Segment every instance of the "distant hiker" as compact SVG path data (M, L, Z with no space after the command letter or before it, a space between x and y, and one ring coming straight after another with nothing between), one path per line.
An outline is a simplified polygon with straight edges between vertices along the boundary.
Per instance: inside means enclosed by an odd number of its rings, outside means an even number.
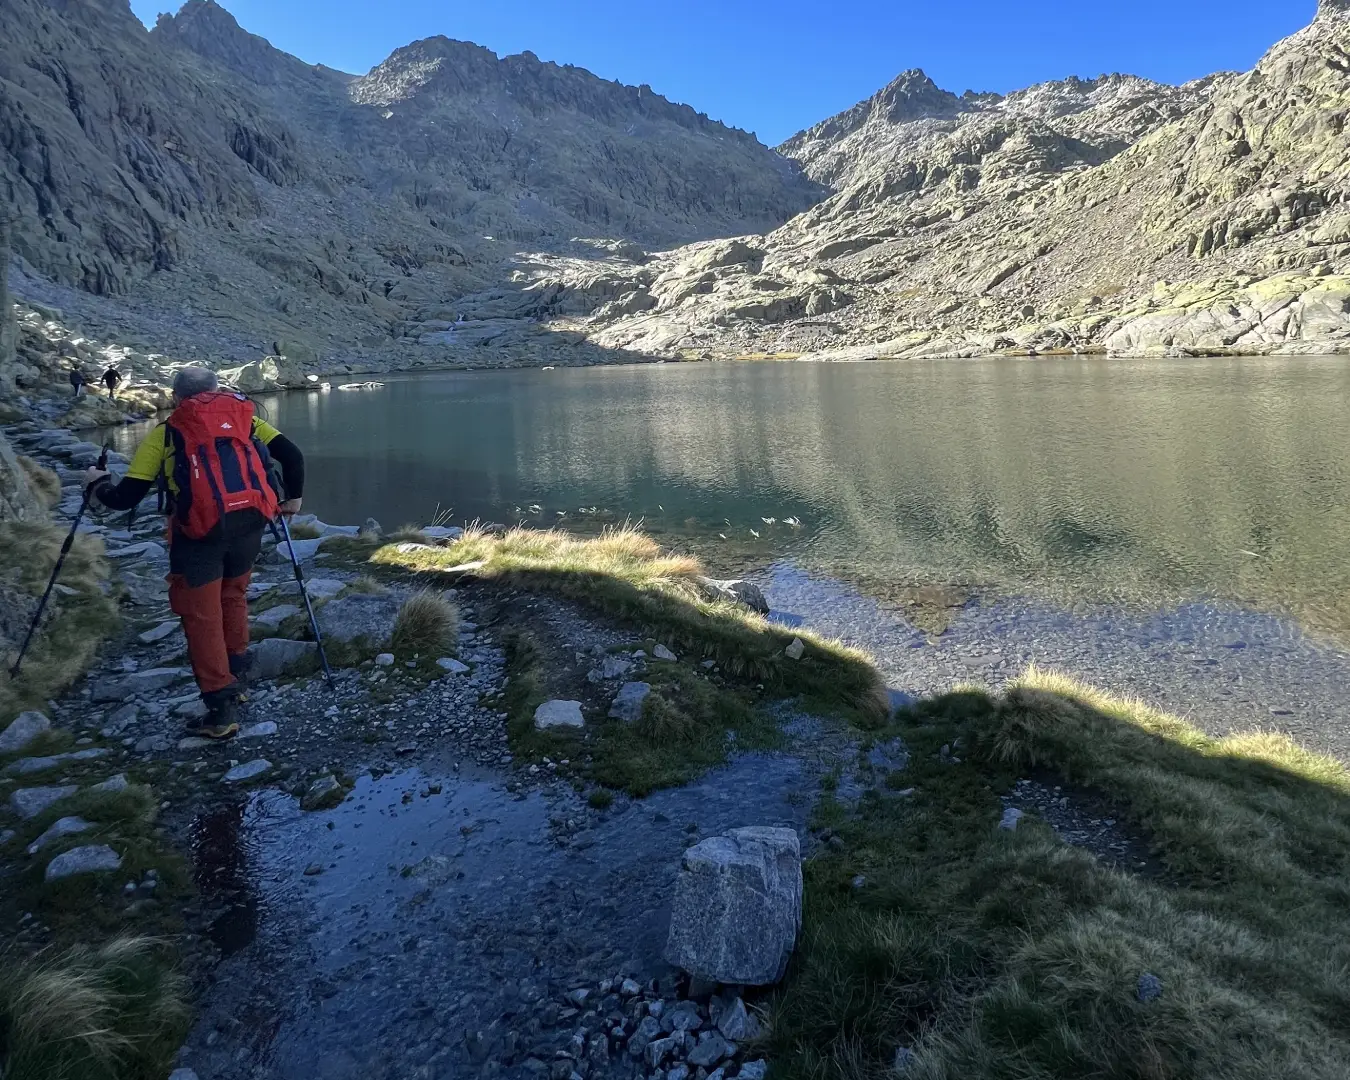
M73 397L78 398L85 381L82 373L78 367L73 366L69 374L69 381L74 390Z
M148 434L136 451L125 478L119 483L96 468L85 474L97 500L112 510L131 510L156 484L166 496L170 550L169 596L171 609L182 619L191 664L208 715L188 728L191 734L225 740L237 732L242 685L247 680L249 634L247 589L265 527L279 513L289 515L299 511L304 481L304 460L300 450L276 429L255 416L254 404L243 395L220 391L216 374L206 367L181 368L173 383L174 413ZM279 482L271 463L280 467Z
M122 381L122 376L119 370L114 366L109 366L103 374L102 379L109 393L110 398L115 399L116 390Z

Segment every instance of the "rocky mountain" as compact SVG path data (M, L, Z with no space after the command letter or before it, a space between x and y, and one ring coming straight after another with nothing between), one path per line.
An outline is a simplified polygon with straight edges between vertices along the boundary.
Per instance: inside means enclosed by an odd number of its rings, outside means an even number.
M289 340L326 355L398 349L424 336L424 324L467 295L510 301L520 290L512 262L521 248L568 249L574 237L599 237L602 250L631 251L777 227L822 194L797 166L754 139L641 87L627 87L526 54L501 58L478 46L439 37L411 44L362 77L304 64L245 31L213 0L192 0L147 33L124 0L6 0L0 19L0 177L13 183L18 293L69 307L104 332L132 331L184 351L245 358ZM537 296L509 309L541 313Z
M1328 351L1350 347L1350 150L1343 135L1350 106L1350 3L1325 0L1314 24L1274 47L1254 69L1173 88L1122 75L1047 84L1006 96L947 94L919 72L907 72L873 98L791 139L779 149L835 193L774 232L664 253L629 276L623 304L600 306L583 328L603 346L663 354L807 353L834 357L971 355L999 350L1226 351ZM574 264L553 271L564 282L583 276Z

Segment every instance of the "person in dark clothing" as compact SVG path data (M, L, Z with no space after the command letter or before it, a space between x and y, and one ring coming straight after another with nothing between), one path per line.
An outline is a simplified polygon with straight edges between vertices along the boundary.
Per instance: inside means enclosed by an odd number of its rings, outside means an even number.
M116 390L122 381L122 376L119 370L114 366L109 366L103 374L102 379L109 393L110 399L115 399Z
M215 373L204 367L185 367L173 382L175 414L148 434L136 451L125 478L118 482L97 468L87 471L86 486L93 485L93 497L111 510L128 510L140 502L155 485L167 492L169 500L170 607L181 617L192 666L208 715L190 731L209 738L228 738L238 731L237 715L243 680L247 677L249 635L247 589L271 508L287 516L300 511L304 482L304 459L299 449L280 432L254 415L252 403L241 395L221 394ZM250 436L280 468L285 501L279 503L269 487L265 497L247 459L240 466L229 438L213 438L211 447L192 458L195 471L208 471L206 458L224 442L227 447L216 468L228 457L230 463L204 500L180 489L189 474L186 466L176 469L176 447L183 446L188 413L220 403L242 417L237 426L241 429L251 423ZM193 526L201 513L214 513L210 530L194 535ZM219 492L233 477L239 487ZM235 502L250 505L244 509L231 509Z
M73 397L78 398L85 382L83 375L78 367L72 367L69 376L69 381L73 388Z

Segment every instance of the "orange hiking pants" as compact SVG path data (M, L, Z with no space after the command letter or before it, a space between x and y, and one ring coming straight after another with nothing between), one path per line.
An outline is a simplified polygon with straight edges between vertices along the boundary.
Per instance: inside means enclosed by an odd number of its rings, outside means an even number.
M172 611L180 617L187 641L190 663L201 693L208 704L236 682L232 668L241 662L249 646L247 590L265 524L260 514L252 510L226 514L214 535L197 541L173 532L170 538L169 600Z

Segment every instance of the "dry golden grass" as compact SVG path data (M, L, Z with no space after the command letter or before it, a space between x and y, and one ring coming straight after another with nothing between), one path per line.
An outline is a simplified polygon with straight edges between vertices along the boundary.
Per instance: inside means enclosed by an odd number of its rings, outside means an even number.
M636 626L673 648L715 661L729 674L771 684L775 690L811 695L819 704L848 709L856 719L873 726L889 716L889 700L871 658L861 651L806 630L784 628L732 602L710 598L701 584L705 571L695 558L664 552L653 539L632 526L607 528L600 537L581 538L556 530L513 529L498 537L471 529L462 540L444 548L413 548L401 551L396 544L383 547L370 556L371 564L421 573L437 573L474 563L477 577L564 595ZM799 662L786 658L784 652L795 636L803 641L807 651Z
M164 964L161 945L145 938L123 938L98 949L78 947L57 955L45 955L29 961L6 964L0 977L0 1075L25 1080L162 1080L189 1021L185 981Z
M57 473L27 456L19 456L18 461L30 484L48 509L55 507L61 501L62 489L60 478Z
M391 649L397 655L403 657L424 656L439 657L453 650L457 646L459 627L459 616L457 608L439 593L427 590L418 593L405 600L398 613L391 638Z

